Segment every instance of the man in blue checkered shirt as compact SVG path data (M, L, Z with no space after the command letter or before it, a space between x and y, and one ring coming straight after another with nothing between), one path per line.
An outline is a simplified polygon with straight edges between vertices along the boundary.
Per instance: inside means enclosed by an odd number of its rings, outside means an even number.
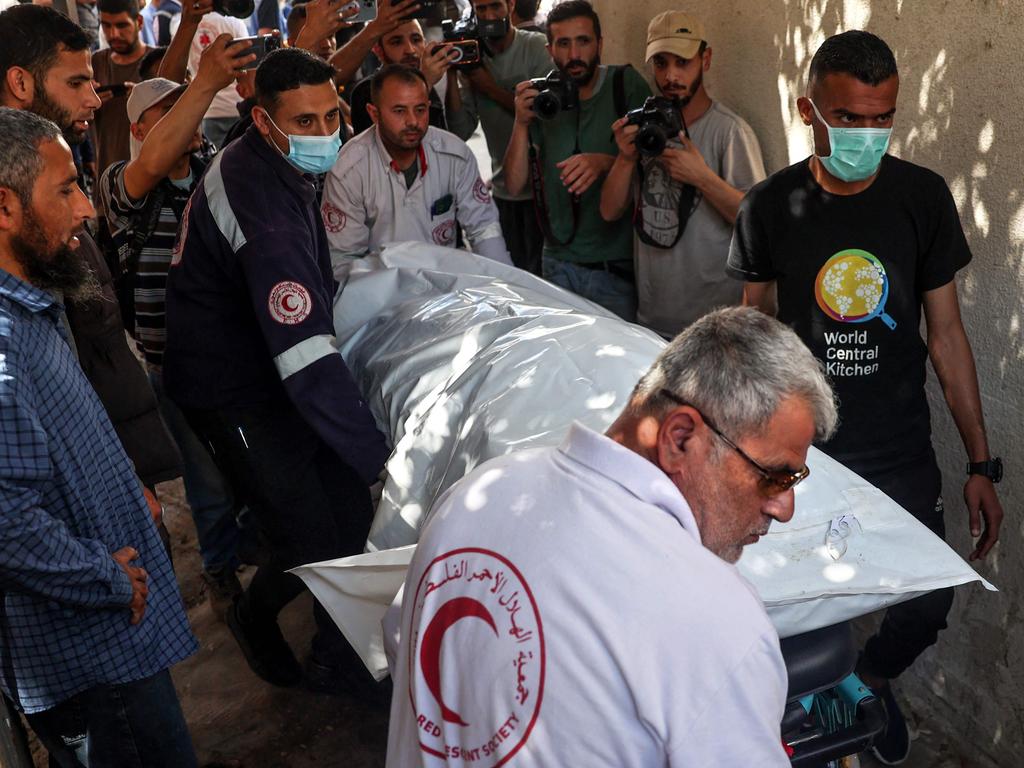
M197 763L168 669L197 650L170 564L159 538L139 481L103 408L72 353L62 321L63 308L51 291L78 298L97 288L85 263L76 256L77 233L94 210L77 186L72 154L56 125L30 112L0 108L0 271L0 686L22 711L60 768L88 765L187 768Z

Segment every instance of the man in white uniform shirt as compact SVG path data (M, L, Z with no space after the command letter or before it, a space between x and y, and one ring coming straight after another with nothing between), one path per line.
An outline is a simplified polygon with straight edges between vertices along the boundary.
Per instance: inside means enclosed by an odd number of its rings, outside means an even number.
M793 510L793 486L805 477L808 445L834 431L837 417L832 391L815 359L789 328L748 309L733 308L709 314L674 340L641 379L622 413L603 436L576 423L560 447L522 451L485 463L442 496L423 532L405 583L387 755L387 766L506 765L516 768L562 767L789 766L779 735L788 681L776 634L758 597L731 564L776 520L789 521Z
M226 33L236 39L248 36L248 30L245 21L237 18L224 16L216 12L210 12L203 16L191 44L188 60L188 70L195 78L203 51L220 35ZM218 148L222 148L227 133L239 118L237 104L242 100L237 91L234 82L217 94L206 113L202 123L203 135Z
M326 180L321 210L330 246L333 271L339 281L347 274L354 260L380 248L385 243L411 240L455 247L457 226L461 226L475 253L510 265L496 208L470 149L462 140L447 132L428 125L429 113L428 85L421 71L402 65L387 65L372 77L372 103L367 107L376 126L345 144Z

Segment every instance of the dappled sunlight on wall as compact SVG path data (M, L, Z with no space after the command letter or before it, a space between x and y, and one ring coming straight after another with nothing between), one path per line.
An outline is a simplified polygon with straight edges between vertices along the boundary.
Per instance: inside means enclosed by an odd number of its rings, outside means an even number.
M1018 108L1024 75L1020 38L1024 25L1024 4L1015 0L960 1L916 0L699 0L683 3L649 0L623 4L615 0L595 0L605 28L604 62L628 61L642 69L646 27L650 17L669 8L682 8L702 18L714 57L706 81L712 96L731 106L751 124L761 143L769 173L806 157L811 151L810 133L797 114L795 100L804 93L809 58L829 34L862 27L882 36L895 51L901 74L901 87L891 152L940 173L951 187L974 258L957 278L964 322L973 345L992 452L1003 456L1006 472L998 491L1007 514L1000 546L979 569L1003 590L998 596L960 589L948 631L902 684L915 694L915 707L929 718L932 733L947 733L974 765L1018 765L1024 744L1024 641L1024 573L1017 554L1024 546L1024 452L1019 449L1024 411L1024 127ZM943 471L947 529L950 544L964 555L972 549L961 493L966 455L934 378L928 383L935 445Z

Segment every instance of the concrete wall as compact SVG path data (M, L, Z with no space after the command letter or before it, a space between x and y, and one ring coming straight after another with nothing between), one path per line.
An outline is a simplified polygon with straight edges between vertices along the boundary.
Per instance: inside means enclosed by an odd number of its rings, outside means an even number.
M794 101L802 93L808 60L826 35L861 27L883 36L896 52L902 80L892 152L942 173L953 191L975 260L958 278L964 321L975 350L991 449L1005 458L1006 478L999 488L1006 515L1000 546L979 570L1003 591L992 595L975 586L959 589L949 629L901 684L934 734L946 734L975 764L1024 765L1019 753L1024 743L1024 624L1021 613L1024 584L1022 509L1024 505L1024 340L1024 117L1021 106L1024 89L1024 3L1014 0L690 0L677 5L665 0L595 0L605 32L604 62L628 61L642 69L646 26L652 15L671 7L686 9L704 19L714 58L707 80L711 94L744 115L760 138L769 173L810 154L809 131L799 122ZM943 470L949 543L964 555L971 549L962 499L964 451L933 376L930 385L935 443Z

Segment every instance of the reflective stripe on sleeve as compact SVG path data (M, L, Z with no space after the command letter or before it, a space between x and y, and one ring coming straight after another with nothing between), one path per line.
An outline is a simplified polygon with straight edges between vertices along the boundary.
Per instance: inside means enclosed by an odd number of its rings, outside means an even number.
M204 185L208 206L215 223L221 233L236 253L245 245L246 241L228 198L225 188L220 166L224 154L218 154L210 165L204 177Z
M282 380L284 380L322 358L337 353L334 336L325 334L310 337L300 342L274 358L274 363Z
M472 239L479 241L497 237L503 237L503 233L499 222L496 221L489 224L481 230L475 233Z

